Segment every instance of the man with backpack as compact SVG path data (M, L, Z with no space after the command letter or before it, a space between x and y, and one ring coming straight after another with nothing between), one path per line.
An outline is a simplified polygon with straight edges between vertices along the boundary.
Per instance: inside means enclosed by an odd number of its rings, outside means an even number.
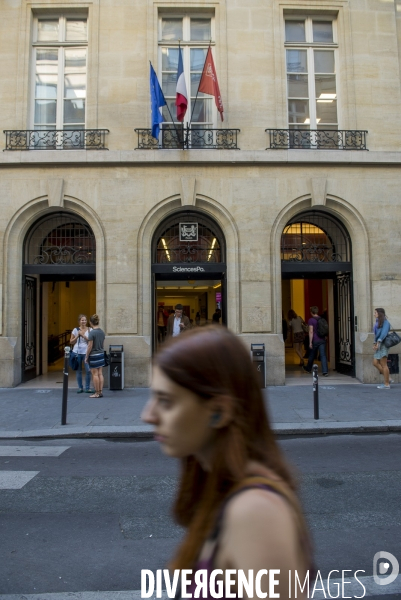
M319 351L323 376L328 377L328 366L326 354L326 338L328 334L328 325L326 320L318 315L318 307L314 306L310 307L311 317L308 321L309 331L309 343L310 351L307 366L303 368L304 372L311 373L314 360Z

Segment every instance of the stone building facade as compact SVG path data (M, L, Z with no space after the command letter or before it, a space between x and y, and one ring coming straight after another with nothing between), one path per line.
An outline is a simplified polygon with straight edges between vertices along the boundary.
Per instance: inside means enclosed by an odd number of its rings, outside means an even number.
M383 305L394 329L401 329L400 219L401 157L401 5L398 1L364 0L222 0L208 1L134 0L0 0L0 100L4 150L0 156L0 232L2 247L0 278L0 387L10 387L45 372L81 312L98 313L109 343L124 344L126 386L148 386L150 378L151 358L158 344L160 306L166 314L177 301L185 305L193 322L210 320L217 305L222 309L222 321L248 344L264 342L267 354L267 384L284 385L286 368L281 319L290 307L307 318L310 304L327 311L330 330L330 369L342 370L369 384L379 379L371 364L373 308ZM183 129L163 108L166 121L159 140L150 137L149 59L155 67L169 105L173 111L178 50L182 49L190 103ZM208 45L212 46L224 108L223 124L212 99L200 95L195 103L196 90Z

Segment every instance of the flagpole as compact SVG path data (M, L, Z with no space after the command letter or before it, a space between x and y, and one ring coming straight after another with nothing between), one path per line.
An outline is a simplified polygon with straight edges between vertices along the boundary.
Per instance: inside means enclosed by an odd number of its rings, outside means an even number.
M183 149L185 149L185 145L187 144L188 140L188 135L187 135L184 140L184 125L182 122L182 129L181 129L183 136ZM180 60L181 56L180 41L181 41L179 38L179 62ZM179 137L178 132L177 130L177 139L179 142ZM184 71L184 78L185 76L185 69Z
M175 125L174 120L169 108L168 103L165 98L164 93L160 85L160 88L162 92L164 101L165 101L165 106L166 106L171 119L172 123L177 135L177 140L179 140L179 136L178 131ZM152 64L150 60L149 61L149 62L152 67ZM162 135L163 137L163 134Z

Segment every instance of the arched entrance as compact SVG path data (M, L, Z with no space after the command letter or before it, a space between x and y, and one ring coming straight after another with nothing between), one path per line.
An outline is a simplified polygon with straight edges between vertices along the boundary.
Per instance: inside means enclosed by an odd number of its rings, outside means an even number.
M225 243L223 234L217 223L207 215L199 211L189 210L181 211L172 214L159 225L153 237L152 249L153 323L153 351L163 340L163 316L165 324L168 314L178 302L184 306L184 311L195 326L209 323L218 308L221 312L220 323L226 324L226 284Z
M308 210L296 215L288 221L282 233L281 241L282 303L285 318L290 307L307 321L309 317L309 307L315 305L319 307L320 314L325 313L329 326L328 349L330 368L355 377L354 309L353 305L352 260L351 240L347 230L339 220L329 213L317 210ZM289 335L286 345L286 368L291 368L292 359L289 350L292 341Z
M96 264L96 241L92 230L86 221L77 214L64 211L48 213L33 224L25 237L23 252L23 293L22 316L24 326L22 338L22 382L55 369L61 368L64 345L68 344L71 330L75 325L79 313L87 314L95 312L96 302L95 294Z

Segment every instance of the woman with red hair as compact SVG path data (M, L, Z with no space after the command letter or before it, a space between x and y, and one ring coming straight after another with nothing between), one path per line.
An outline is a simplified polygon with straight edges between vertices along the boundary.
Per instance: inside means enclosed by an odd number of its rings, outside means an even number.
M295 485L287 465L275 441L264 405L259 379L243 342L225 328L209 326L185 332L165 346L155 360L151 397L141 417L155 427L155 437L166 454L181 459L182 473L174 508L175 520L186 529L186 535L170 565L171 569L213 570L242 569L246 574L250 568L256 573L263 569L280 569L279 583L274 590L283 598L288 597L289 573L297 571L300 581L304 581L306 573L312 564L309 537L295 491ZM269 592L268 577L261 577L261 592Z

